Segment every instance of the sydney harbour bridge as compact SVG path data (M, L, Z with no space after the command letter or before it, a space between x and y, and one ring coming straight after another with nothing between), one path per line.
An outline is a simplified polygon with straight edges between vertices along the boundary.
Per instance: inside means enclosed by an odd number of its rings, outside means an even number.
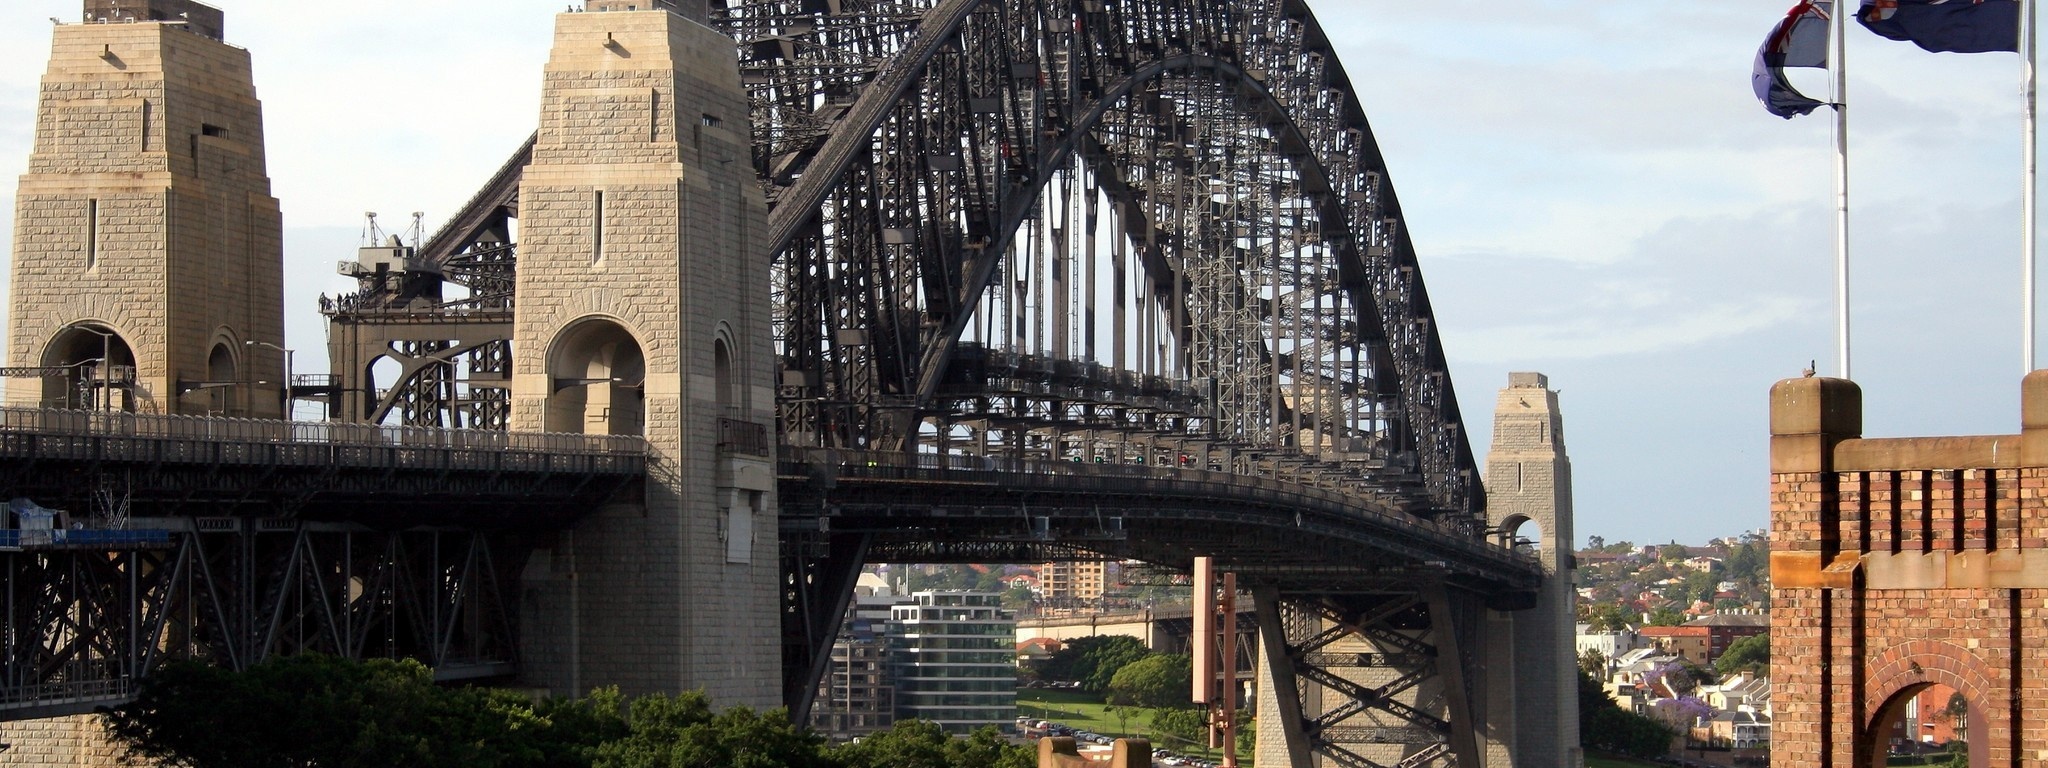
M1113 556L1180 569L1211 555L1253 595L1261 623L1261 740L1302 765L1489 765L1487 744L1515 741L1514 681L1499 673L1503 633L1554 579L1492 516L1400 205L1351 82L1307 3L1293 0L715 0L588 3L580 14L670 12L729 37L748 114L687 114L668 137L709 168L746 166L766 212L743 257L766 267L769 419L732 407L717 413L715 442L682 449L772 463L779 593L781 701L803 716L863 563L1033 562ZM654 388L627 366L545 380L550 396L609 397L604 429L520 429L518 347L530 169L551 150L545 125L431 238L375 244L347 267L360 290L324 301L333 372L255 383L248 367L172 387L211 403L137 395L144 348L90 318L70 326L69 356L39 353L44 403L0 412L0 478L10 494L97 518L70 531L14 531L4 547L8 633L0 718L57 716L124 699L156 663L191 656L234 666L298 651L423 658L445 679L519 680L535 641L522 625L521 580L597 507L647 503L667 455L647 442ZM327 422L261 420L264 396L326 405ZM716 138L730 130L744 144L719 157ZM718 357L718 403L733 388Z

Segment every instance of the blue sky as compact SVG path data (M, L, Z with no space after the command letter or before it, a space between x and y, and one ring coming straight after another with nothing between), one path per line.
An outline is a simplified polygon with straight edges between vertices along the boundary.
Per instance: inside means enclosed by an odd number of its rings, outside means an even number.
M1816 361L1833 372L1831 150L1825 115L1780 121L1756 105L1747 76L1758 43L1792 1L1616 2L1609 0L1310 0L1348 71L1399 189L1473 433L1484 442L1494 392L1512 370L1542 370L1561 391L1575 473L1578 533L1616 540L1697 542L1767 524L1766 401L1768 386ZM1850 54L1856 380L1865 388L1867 433L1883 436L2017 432L2020 322L2018 57L2010 54L1935 55L1851 29ZM332 266L353 256L365 210L397 229L416 209L436 223L477 188L535 126L540 69L558 0L355 0L346 12L311 12L305 4L224 0L230 42L252 49L266 114L270 175L287 217L288 342L308 371L324 339L312 296L351 288ZM49 45L48 17L75 19L79 0L11 0L0 8L0 179L18 177L28 152L35 94ZM13 182L2 181L0 207L12 211ZM1799 81L1824 95L1818 71ZM0 238L11 243L11 216L0 222Z

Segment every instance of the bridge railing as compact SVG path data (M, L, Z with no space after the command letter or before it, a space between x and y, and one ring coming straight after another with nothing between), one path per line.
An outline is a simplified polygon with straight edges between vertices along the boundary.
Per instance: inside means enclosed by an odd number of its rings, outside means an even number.
M516 469L542 459L554 470L570 470L569 466L552 466L560 459L572 459L584 471L639 471L647 451L645 439L631 436L536 433L142 414L100 411L0 408L0 449L15 452L29 448L21 440L31 438L36 457L192 463L316 465L333 464L383 464L423 469L461 469L483 464L494 469Z

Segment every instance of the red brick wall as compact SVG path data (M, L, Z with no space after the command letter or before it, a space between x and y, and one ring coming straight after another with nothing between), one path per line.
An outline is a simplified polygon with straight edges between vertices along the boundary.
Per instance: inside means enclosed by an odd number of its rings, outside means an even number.
M1772 534L1773 766L1845 768L1881 765L1885 747L1879 721L1900 716L1885 706L1940 683L1964 694L1972 702L1971 749L1974 766L2048 766L2048 566L2048 451L2028 451L2027 446L2048 446L2048 429L2027 429L2022 436L1860 440L1860 393L1846 380L1802 379L1780 383L1772 392ZM2028 377L2028 406L2048 405L2048 378Z

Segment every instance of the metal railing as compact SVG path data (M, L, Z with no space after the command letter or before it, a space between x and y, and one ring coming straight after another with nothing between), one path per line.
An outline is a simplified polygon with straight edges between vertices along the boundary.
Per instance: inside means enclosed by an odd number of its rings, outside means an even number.
M170 531L154 529L119 530L113 529L9 529L0 529L0 550L40 549L45 548L120 549L170 546Z
M740 455L765 457L771 455L772 445L769 440L768 431L764 424L732 418L719 418L718 423L718 441L717 446L720 450Z
M116 412L14 408L0 408L0 454L50 459L257 465L341 466L387 466L415 469L574 471L628 474L644 471L647 443L642 437L559 433L537 433L142 414Z
M78 701L117 701L135 696L135 688L132 680L124 678L0 686L0 711Z

